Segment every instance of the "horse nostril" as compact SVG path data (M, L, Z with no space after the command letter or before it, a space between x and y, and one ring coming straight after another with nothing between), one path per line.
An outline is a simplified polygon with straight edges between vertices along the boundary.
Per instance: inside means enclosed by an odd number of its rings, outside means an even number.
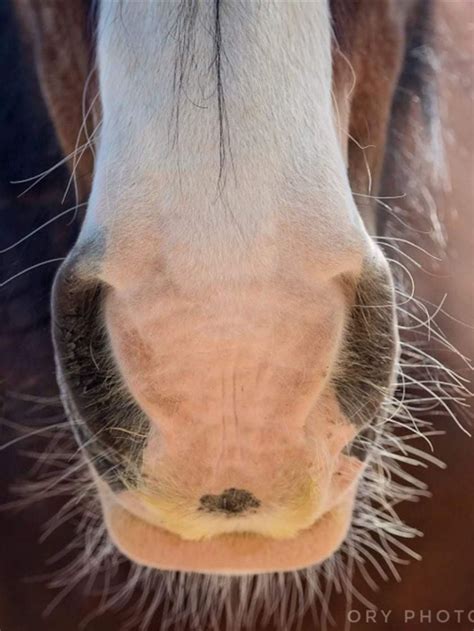
M205 495L200 498L200 505L199 510L204 510L208 512L218 512L230 515L235 515L249 510L258 508L261 502L255 498L253 494L245 490L229 488L219 495Z
M76 438L99 474L114 491L120 491L138 484L143 452L148 438L148 421L136 402L126 394L121 375L113 359L103 318L103 303L107 290L104 285L93 278L80 276L74 258L72 263L68 262L59 270L54 283L52 308L55 355L63 398ZM136 432L137 422L145 431Z

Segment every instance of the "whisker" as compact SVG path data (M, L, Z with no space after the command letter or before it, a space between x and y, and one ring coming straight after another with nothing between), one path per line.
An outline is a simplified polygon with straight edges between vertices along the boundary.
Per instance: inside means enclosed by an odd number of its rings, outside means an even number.
M0 289L7 285L11 282L24 275L34 270L47 265L64 261L66 257L59 257L50 259L34 264L23 270L13 275L9 278L2 282L0 282Z
M87 205L87 203L80 203L82 204L77 204L57 214L53 217L46 221L38 227L29 232L29 233L12 244L0 250L0 254L3 254L11 250L12 250L20 244L24 242L43 229L59 219L73 211L77 211L78 208L83 207Z

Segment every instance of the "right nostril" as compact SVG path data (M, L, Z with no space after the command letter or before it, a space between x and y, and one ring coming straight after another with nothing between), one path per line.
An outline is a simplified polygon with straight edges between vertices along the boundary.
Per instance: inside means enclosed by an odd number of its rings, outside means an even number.
M233 488L229 488L219 495L205 495L200 498L200 505L199 510L205 510L208 512L218 512L226 514L230 516L242 513L252 509L257 509L260 505L260 501L255 498L253 494L245 490Z

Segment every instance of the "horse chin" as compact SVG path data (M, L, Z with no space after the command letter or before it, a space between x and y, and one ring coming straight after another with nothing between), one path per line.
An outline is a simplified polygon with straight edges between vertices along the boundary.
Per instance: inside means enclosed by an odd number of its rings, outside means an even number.
M312 525L291 538L278 540L248 532L229 533L198 541L186 540L133 514L117 501L113 494L101 495L102 508L108 532L115 545L124 555L137 564L161 570L191 572L205 574L230 575L241 576L277 572L295 571L319 564L334 554L344 541L350 526L355 500L355 489L351 489L340 502L315 521Z

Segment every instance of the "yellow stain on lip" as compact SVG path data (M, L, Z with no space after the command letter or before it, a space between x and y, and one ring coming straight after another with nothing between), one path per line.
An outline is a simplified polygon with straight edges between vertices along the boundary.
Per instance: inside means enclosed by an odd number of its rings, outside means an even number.
M314 524L318 510L318 484L308 476L300 488L298 494L293 496L286 504L262 506L258 509L243 515L221 515L200 510L196 501L183 498L162 497L148 493L144 490L133 491L133 498L139 502L148 521L177 535L185 540L196 541L208 539L224 534L235 533L252 533L275 539L287 539L295 537L300 531Z

